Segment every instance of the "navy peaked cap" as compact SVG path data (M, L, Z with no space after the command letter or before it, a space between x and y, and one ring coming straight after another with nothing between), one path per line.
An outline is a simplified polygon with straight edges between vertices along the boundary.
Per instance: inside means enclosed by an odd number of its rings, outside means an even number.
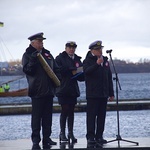
M89 49L96 49L104 47L103 45L102 47L102 41L98 40L93 42L89 45Z
M65 45L67 47L72 47L76 48L77 46L76 42L72 41L68 41Z
M45 40L46 38L43 37L43 32L42 32L35 34L27 38L31 41L37 39Z

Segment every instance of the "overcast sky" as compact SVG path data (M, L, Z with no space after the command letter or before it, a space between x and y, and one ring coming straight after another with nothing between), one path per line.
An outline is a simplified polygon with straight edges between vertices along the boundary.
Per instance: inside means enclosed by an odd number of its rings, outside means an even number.
M150 0L0 0L0 22L4 22L4 27L0 27L0 61L3 61L13 59L21 59L22 55L29 44L29 40L27 38L32 35L39 32L44 32L44 37L48 38L44 42L44 47L50 51L54 57L64 50L66 42L71 40L76 41L78 46L76 52L76 54L80 55L84 59L88 49L90 43L96 40L102 40L104 47L103 51L103 55L109 56L106 52L106 50L112 49L112 57L124 60L129 60L133 62L137 62L140 58L144 59L145 58L150 59L150 16L149 18L150 10Z

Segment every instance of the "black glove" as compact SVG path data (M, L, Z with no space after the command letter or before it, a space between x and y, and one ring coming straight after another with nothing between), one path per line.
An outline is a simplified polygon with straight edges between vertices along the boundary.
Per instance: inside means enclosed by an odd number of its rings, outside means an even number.
M31 56L32 58L36 58L38 53L40 52L36 51L32 53Z

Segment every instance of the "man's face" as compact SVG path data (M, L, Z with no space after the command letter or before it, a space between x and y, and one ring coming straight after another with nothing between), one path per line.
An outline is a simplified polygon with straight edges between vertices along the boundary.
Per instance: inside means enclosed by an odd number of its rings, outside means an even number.
M100 57L102 56L102 48L98 48L100 49L93 49L92 52L95 56Z
M73 56L75 52L75 49L77 48L73 47L66 47L65 50L68 55Z
M35 49L39 50L42 50L43 48L43 40L41 39L36 39L38 40L34 40L32 43L32 45Z

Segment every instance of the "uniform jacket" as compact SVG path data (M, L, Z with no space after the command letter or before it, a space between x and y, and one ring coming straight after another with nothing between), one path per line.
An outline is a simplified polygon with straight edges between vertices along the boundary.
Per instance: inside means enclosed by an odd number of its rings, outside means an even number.
M74 69L75 71L77 67L81 67L83 65L80 59L82 58L80 57L75 54L74 60L68 56L68 55L65 51L61 53L55 58L57 59L55 59L57 63L60 68L61 76L61 86L57 89L56 96L59 97L79 97L80 95L79 87L78 86L78 82L76 81L84 81L84 76L83 74L76 78L73 78L72 70L73 71Z
M83 68L85 77L86 91L86 97L89 98L108 98L110 96L114 96L113 84L112 79L112 75L109 64L108 59L108 58L103 56L103 61L104 59L103 65L99 65L96 63L97 59L97 57L92 55L90 51L89 51L86 56L85 60L83 62Z
M29 87L28 90L28 95L33 98L37 98L47 96L54 96L55 88L54 82L52 80L47 74L43 68L37 57L36 58L37 51L35 48L30 45L29 46L26 50L26 51L23 55L22 59L23 71L26 75ZM41 53L43 57L44 57L46 61L55 73L56 73L56 75L59 70L57 64L56 64L54 59L52 55L51 55L49 51L43 48Z

